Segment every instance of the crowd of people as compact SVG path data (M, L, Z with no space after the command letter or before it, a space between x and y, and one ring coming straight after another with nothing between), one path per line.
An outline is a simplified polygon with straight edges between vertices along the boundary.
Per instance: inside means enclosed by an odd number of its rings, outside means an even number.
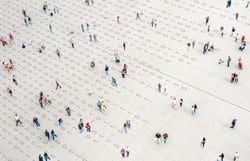
M246 36L243 34L240 39L240 42L238 42L239 36L239 31L235 35L236 29L233 25L230 37L234 37L234 41L239 44L239 51L243 52L247 45ZM47 109L45 108L52 104L52 99L49 94L45 94L41 91L38 97L38 101L39 105L42 109ZM12 73L12 80L15 85L20 85L17 83L17 79L14 73L16 72L14 66L12 59L7 60L9 61L4 60L2 63L3 67L7 70L8 73ZM128 67L127 63L120 63L123 62L118 54L114 54L114 63L118 64L121 66L120 70L121 78L126 78L128 71ZM60 9L56 7L51 8L46 1L42 6L43 12L51 17L58 13ZM154 136L154 140L158 145L162 142L166 144L169 137L168 133L164 132L164 133L157 132ZM84 124L83 120L81 117L77 125L80 133L82 133L85 127L87 132L92 133L92 124L88 121ZM215 46L209 42L206 42L201 50L204 55L215 50L216 50ZM32 19L25 9L22 9L21 12L24 17L24 23L27 27L33 24ZM183 107L183 98L179 98L179 102L175 96L172 101L171 107L176 110L179 108ZM60 136L58 136L53 129L49 131L45 128L44 133L49 142L52 137L52 140ZM2 46L6 46L14 42L14 37L12 33L8 33L9 41L3 37L1 37ZM104 112L108 109L106 103L102 100L97 100L97 107L100 112ZM126 120L122 126L124 133L128 133L131 128L131 120ZM122 148L120 152L122 157L125 158L130 156L130 150L127 145L126 148ZM46 161L51 159L46 151L43 155L39 154L38 156L38 160L41 161L45 160ZM231 74L231 83L238 83L238 79L239 75L236 71ZM22 121L18 114L15 114L14 117L16 126L24 126ZM39 128L42 127L39 120L38 116L33 116L32 122ZM81 24L81 32L85 32L90 30L90 24L86 22L86 25ZM211 16L207 16L205 19L205 24L207 27L207 31L210 32L210 23ZM97 34L89 34L88 37L90 42L97 42ZM191 107L191 113L194 117L196 115L198 107L195 103ZM114 88L118 86L117 80L114 76L110 76L111 80L111 84ZM188 49L192 47L194 50L196 42L197 41L193 40L187 43ZM156 28L158 22L155 18L150 21L151 27ZM137 12L136 11L135 16L135 20L141 20L143 13ZM104 72L107 77L109 77L109 65L106 64L104 67ZM242 58L239 56L238 63L238 68L242 70L243 68ZM45 45L41 45L38 49L39 54L45 52ZM55 81L56 90L60 90L62 87L58 80ZM66 111L66 115L71 118L71 109L67 105ZM207 138L203 137L200 145L203 149L205 147L206 139ZM94 0L85 0L85 5L94 5ZM223 37L225 32L224 29L224 25L219 28L221 37ZM220 153L218 157L217 161L223 161L224 157L224 153ZM64 122L62 117L59 117L57 120L59 127ZM226 67L230 67L230 63L232 60L231 56L228 56ZM13 94L11 87L7 87L7 92L12 98ZM90 62L90 67L94 69L96 65L95 59ZM157 89L158 93L162 93L162 85L163 84L159 83ZM227 0L226 8L230 8L232 4L232 0ZM235 128L236 123L237 119L233 119L230 128ZM237 151L232 159L235 161L240 157ZM70 38L70 44L72 48L75 48L75 42ZM124 52L127 47L126 42L122 42L122 48ZM59 49L56 49L55 53L57 54L58 58L62 57ZM237 22L240 17L238 11L235 15L235 19ZM49 32L53 33L53 28L51 24L49 24ZM120 24L121 18L120 16L117 16L117 23ZM26 44L22 41L22 48L26 48ZM221 58L218 63L221 64L224 62ZM167 88L164 88L163 93L166 93ZM245 7L248 8L249 0Z

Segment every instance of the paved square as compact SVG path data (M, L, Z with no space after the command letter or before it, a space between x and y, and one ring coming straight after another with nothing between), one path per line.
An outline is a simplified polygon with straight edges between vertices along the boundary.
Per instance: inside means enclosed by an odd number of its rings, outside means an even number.
M52 161L117 161L121 160L142 161L215 161L223 152L225 161L233 160L235 153L240 154L237 160L250 161L250 132L248 123L250 119L250 85L249 66L250 9L247 5L248 0L232 0L232 5L226 9L227 1L207 0L98 0L90 1L80 0L45 1L25 0L17 0L13 1L1 0L1 21L0 34L1 38L0 55L1 66L0 97L0 161L38 161L38 156L47 153ZM54 130L57 136L49 141L44 134L45 130ZM158 131L162 135L166 132L169 136L165 144L162 136L158 144L155 135ZM238 77L238 83L230 83L232 73L236 73ZM240 51L238 47L245 47L241 39L244 34L246 45L244 50ZM81 118L83 122L83 132L81 133L78 125ZM235 127L230 129L232 119L237 119ZM203 137L206 137L205 148L200 146ZM22 123L16 126L15 113ZM100 111L97 105L98 101L104 101ZM34 117L38 118L40 126L32 122ZM86 122L90 123L91 131L87 133ZM203 55L204 47L209 41L208 50ZM112 85L112 77L116 79L117 87ZM195 114L192 108L195 103L198 107ZM127 128L126 120L131 121L131 127ZM105 74L105 64L109 67L108 74ZM71 111L71 116L65 111L68 106ZM239 60L243 65L243 70L238 67ZM115 55L119 56L120 62L116 63ZM121 154L121 149L125 150L125 159ZM230 66L227 66L229 55L231 59ZM60 117L63 121L61 125L57 124ZM95 64L94 68L90 65L93 60ZM178 103L183 99L182 108ZM123 69L127 64L127 73ZM232 26L236 30L232 34ZM124 79L121 72L124 72Z

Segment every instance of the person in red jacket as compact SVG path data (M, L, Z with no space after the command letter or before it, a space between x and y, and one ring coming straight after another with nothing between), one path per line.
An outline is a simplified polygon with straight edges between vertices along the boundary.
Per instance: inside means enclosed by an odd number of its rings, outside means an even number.
M123 68L124 70L127 75L127 65L125 64L124 63Z
M91 132L91 127L89 122L87 122L85 128L86 126L87 132Z
M243 35L241 39L241 42L245 41L245 36Z

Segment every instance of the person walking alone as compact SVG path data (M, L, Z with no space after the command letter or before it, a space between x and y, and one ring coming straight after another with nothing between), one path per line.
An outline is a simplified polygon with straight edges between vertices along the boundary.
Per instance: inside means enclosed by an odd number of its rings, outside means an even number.
M208 15L205 19L205 24L207 25L209 21L209 17Z
M230 129L231 128L234 128L236 124L237 119L233 119L231 125Z
M179 102L180 107L182 107L183 103L183 99L181 98Z
M60 59L61 55L59 49L56 49L56 53L59 59Z
M202 148L205 146L206 138L204 136L203 138L200 145Z
M39 127L40 125L40 124L37 117L33 117L33 124L34 122L36 126Z
M74 43L72 39L70 41L72 48L74 48Z
M50 23L49 25L49 29L52 34L52 27Z
M112 85L117 87L116 79L114 77L110 78L112 79L111 85L112 83Z
M14 84L18 85L16 78L15 74L14 76L13 74L12 80Z
M248 1L245 8L248 8L250 1Z
M19 124L23 124L22 123L19 118L17 114L15 114L15 118L16 126L18 126Z
M126 43L124 41L123 44L123 48L125 52L126 47Z
M231 58L232 57L228 56L227 63L227 67L229 67L230 66Z
M58 88L62 88L58 81L56 79L56 91Z
M82 32L84 32L84 25L82 23L81 26Z
M233 161L236 161L239 157L239 155L237 151L234 155Z
M105 74L108 75L109 68L106 64L105 67Z

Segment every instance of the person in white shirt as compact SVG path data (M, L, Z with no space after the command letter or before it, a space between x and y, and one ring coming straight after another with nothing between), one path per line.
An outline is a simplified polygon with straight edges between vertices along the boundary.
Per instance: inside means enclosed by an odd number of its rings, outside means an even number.
M234 156L233 161L236 161L239 157L239 155L237 151Z
M16 126L18 126L18 124L22 124L22 123L16 113L15 116Z

